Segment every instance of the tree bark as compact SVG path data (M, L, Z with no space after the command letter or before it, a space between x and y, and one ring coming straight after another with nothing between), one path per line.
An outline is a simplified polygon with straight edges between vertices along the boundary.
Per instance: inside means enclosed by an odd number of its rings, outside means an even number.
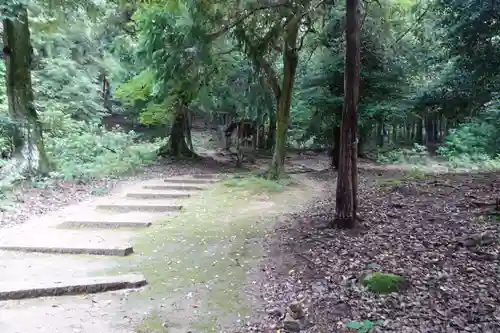
M184 157L194 157L198 156L192 151L191 132L187 112L187 108L183 105L180 104L176 106L176 111L174 120L171 126L170 135L167 144L159 148L158 155L162 157L166 157L170 156L179 158ZM191 150L189 145L189 144L191 145Z
M383 148L385 140L385 127L383 121L379 121L377 124L377 143L378 147Z
M290 23L287 28L283 50L283 76L280 95L277 102L276 123L276 139L274 149L273 157L268 174L268 179L279 179L284 172L284 165L286 154L286 146L287 134L290 116L290 112L293 89L298 61L298 52L296 48L298 32L300 23L297 16Z
M50 172L50 163L45 148L43 137L42 126L34 106L34 98L31 75L32 55L33 50L31 44L27 9L21 5L16 5L12 8L12 13L17 16L3 20L3 37L6 72L5 79L9 113L14 121L16 127L14 140L17 144L14 150L14 155L11 164L3 167L2 172L35 173L46 175Z
M433 119L431 116L427 116L425 120L425 127L426 141L425 139L426 144L434 144L436 141L434 136L434 132Z
M336 202L336 214L335 218L332 222L333 226L344 228L355 228L357 224L356 216L357 210L357 149L358 141L357 137L358 133L357 126L360 74L360 23L361 9L359 0L346 0L346 40L344 86L344 105L341 128L340 144L339 165L337 181Z
M271 148L272 150L276 140L276 114L274 113L269 116L269 126L267 138L266 143L266 148L270 150Z
M415 140L418 144L422 145L424 144L423 127L423 122L422 118L417 118L416 131L415 136Z
M338 170L339 162L340 142L341 129L338 125L334 127L334 140L332 149L331 154L331 165L333 169Z

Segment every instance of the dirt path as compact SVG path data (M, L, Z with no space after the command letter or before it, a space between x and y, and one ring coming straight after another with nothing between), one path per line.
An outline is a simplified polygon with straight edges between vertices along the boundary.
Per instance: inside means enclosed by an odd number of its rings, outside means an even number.
M296 176L294 184L282 188L273 183L257 179L241 179L215 185L197 197L190 199L189 208L185 213L154 227L138 240L137 247L143 257L124 263L118 270L125 271L138 267L146 275L151 284L144 292L130 296L127 307L148 309L149 315L136 325L139 333L180 332L234 332L234 328L249 322L253 314L252 309L261 307L262 300L259 294L252 295L252 286L259 277L257 273L260 264L267 254L261 240L273 229L276 218L288 212L297 211L320 194L322 190L317 183Z
M125 183L108 196L76 204L31 220L19 226L0 230L0 297L6 300L0 302L0 333L66 333L70 332L95 333L225 332L250 320L253 306L263 301L257 295L251 295L252 279L261 260L266 255L261 240L272 227L276 218L285 213L297 210L318 196L322 190L318 184L300 176L295 177L292 185L284 186L254 178L234 179L211 185L200 179L187 176L170 179L166 182L162 179ZM64 294L70 292L80 295L34 298L57 293ZM121 290L88 295L88 290L101 291L107 288ZM181 213L166 213L171 207L183 206ZM191 194L190 198L173 198L174 194ZM127 252L132 246L134 254ZM147 280L147 286L139 288ZM11 298L27 298L19 301ZM172 188L164 188L168 183ZM131 273L137 274L129 279Z

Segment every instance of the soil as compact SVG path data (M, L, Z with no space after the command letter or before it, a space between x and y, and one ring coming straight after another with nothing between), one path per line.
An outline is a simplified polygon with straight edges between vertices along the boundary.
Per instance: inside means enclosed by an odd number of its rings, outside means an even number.
M279 221L274 232L263 243L268 245L269 256L262 265L261 290L267 305L251 324L241 331L276 332L276 328L283 327L283 320L288 304L299 299L305 299L310 325L301 332L353 332L345 325L350 321L382 321L374 328L374 332L500 332L499 254L500 218L500 182L498 173L429 175L378 166L360 171L360 208L361 228L356 231L335 230L327 228L334 215L334 185L326 192L324 198L302 212L284 215ZM405 290L385 295L375 295L360 284L361 274L373 271L392 273L405 277ZM333 185L334 177L328 173L320 173L315 177Z

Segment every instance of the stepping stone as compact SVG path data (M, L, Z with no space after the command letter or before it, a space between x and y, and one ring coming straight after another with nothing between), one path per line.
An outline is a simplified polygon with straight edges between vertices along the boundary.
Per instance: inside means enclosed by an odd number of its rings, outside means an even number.
M197 186L191 185L174 185L166 184L164 185L147 185L143 186L144 189L153 190L168 190L187 191L197 191L204 190L204 187Z
M136 192L131 192L126 194L126 197L140 199L174 199L187 198L191 197L189 193L175 192L171 192L151 191L134 191Z
M170 212L179 211L182 209L182 205L177 203L167 203L169 202L159 203L143 202L139 200L131 201L133 200L125 200L123 201L113 202L100 204L96 205L97 209L113 211L114 212Z
M102 220L70 220L62 223L57 226L58 228L69 229L83 228L94 229L106 229L129 228L146 228L152 225L152 223L148 221L136 221Z
M60 254L85 254L96 255L119 256L127 256L133 253L133 247L131 246L115 247L117 246L109 247L104 247L103 245L89 246L56 246L40 245L34 246L26 245L18 244L20 245L13 244L9 245L0 245L0 250L10 251L25 252L47 253Z
M0 283L0 300L15 300L31 298L70 295L97 293L109 291L134 288L139 288L148 284L144 276L140 274L127 274L129 275L98 277L88 277L68 279L67 281L28 282L18 282L9 284L4 282Z
M197 179L191 178L177 178L171 179L173 178L168 178L164 180L166 183L177 184L197 184L201 185L210 184L217 182L217 180L213 179L207 179L201 178Z

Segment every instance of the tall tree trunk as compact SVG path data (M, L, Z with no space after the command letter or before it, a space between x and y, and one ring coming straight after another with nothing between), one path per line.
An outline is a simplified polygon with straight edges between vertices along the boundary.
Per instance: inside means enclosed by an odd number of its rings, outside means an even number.
M333 169L338 170L339 162L340 145L340 141L341 129L339 125L334 126L334 136L333 145L331 153L331 165Z
M191 142L191 132L188 118L187 107L181 104L176 106L176 112L174 120L171 126L170 135L167 144L159 148L158 155L164 157L172 156L173 157L196 157L196 155L190 148Z
M336 215L332 225L342 228L354 228L357 224L356 218L357 204L357 146L358 142L357 135L357 119L359 96L360 68L360 0L346 0L346 40L344 82L344 106L341 129L340 144L339 167L337 180L336 203Z
M293 89L298 61L298 52L296 48L298 32L300 23L299 15L288 25L283 48L283 76L281 88L277 104L276 121L276 138L272 162L268 174L268 178L273 179L279 179L284 172L284 165L286 154L286 146L287 134L290 116L290 112Z
M398 141L398 126L395 124L393 124L392 127L392 143L393 145L397 145Z
M15 17L3 20L3 38L6 73L5 78L9 112L15 123L16 129L15 138L16 146L14 152L14 157L9 165L1 168L5 178L10 177L4 173L35 173L46 175L50 172L50 163L45 148L43 137L42 126L34 106L34 99L31 76L32 48L31 43L27 9L21 5L16 5L10 8Z
M435 143L435 139L433 135L434 134L433 125L433 119L431 116L427 116L425 119L425 126L426 144L433 144Z
M377 124L377 143L378 147L383 148L385 139L385 129L383 121L379 121Z
M424 144L423 127L423 121L421 117L417 118L417 123L415 136L415 140L418 144L422 145Z
M268 149L272 149L275 143L276 139L276 113L273 113L269 115L269 126L266 143L266 148ZM278 106L279 104L279 99L278 101Z

